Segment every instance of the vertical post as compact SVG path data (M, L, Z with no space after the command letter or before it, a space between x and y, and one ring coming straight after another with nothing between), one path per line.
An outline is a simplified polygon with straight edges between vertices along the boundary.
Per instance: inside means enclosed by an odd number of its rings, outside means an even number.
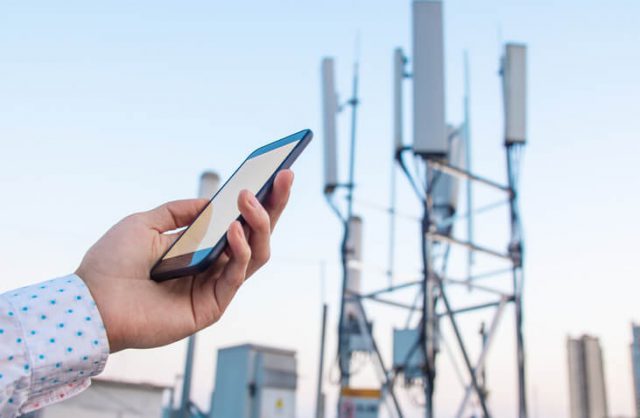
M393 284L393 277L395 269L395 235L396 227L395 223L396 191L396 173L395 162L404 148L403 139L403 83L405 76L405 68L406 60L403 52L401 48L395 48L393 55L393 95L394 99L393 114L393 155L391 168L390 191L389 218L389 236L388 259L388 285L390 288Z
M422 285L423 289L422 313L421 346L425 360L424 386L425 404L425 418L433 418L433 398L435 379L435 353L434 334L435 328L434 323L435 315L433 303L434 302L433 293L434 289L431 274L431 253L430 242L428 238L428 233L431 227L430 209L431 199L430 169L426 157L424 163L426 168L427 186L426 195L424 201L421 235L422 241L423 283Z
M195 334L188 338L187 352L186 357L184 374L180 409L180 418L189 418L189 410L190 394L192 373L193 365L195 342L196 337Z
M513 266L512 270L515 311L518 378L518 418L527 418L525 356L523 332L522 303L523 281L523 270L522 266L523 250L518 201L518 186L519 154L526 141L526 98L527 94L526 71L526 45L510 44L506 45L501 67L504 108L504 141L506 149L508 182L510 191L509 202L511 225L511 241L509 245L509 251Z
M518 418L527 418L526 391L526 379L524 341L523 333L522 304L522 284L523 280L522 261L522 245L520 231L520 223L518 211L515 169L512 155L516 149L522 145L517 144L507 144L507 169L510 192L509 202L511 223L511 234L512 238L509 246L509 250L512 260L513 266L512 270L515 313L516 339L518 387Z
M192 374L196 341L196 333L188 337L187 349L185 363L181 401L179 412L180 418L189 418L190 415L189 408ZM202 198L211 199L218 189L220 179L217 173L210 171L206 171L201 174L198 187L198 197Z
M396 219L396 177L395 156L391 164L390 194L389 217L389 235L388 258L388 268L387 272L389 289L393 286L393 279L395 268L395 248L396 226L395 217Z
M349 168L348 201L347 219L350 219L353 214L353 195L355 172L355 157L356 135L357 109L359 103L358 100L359 67L357 61L354 65L353 86L352 98L348 101L351 108L351 129L350 152Z
M341 297L338 338L339 364L341 376L341 387L345 387L349 385L350 375L349 365L350 361L350 354L348 345L346 340L347 334L345 327L345 310L348 276L348 265L350 250L349 246L350 240L350 230L349 226L353 215L353 193L354 187L355 165L356 130L358 97L358 64L354 63L353 89L352 98L348 101L351 108L351 131L350 146L349 169L349 176L347 186L347 215L343 223L344 233L341 248L341 255L343 279Z
M470 122L470 88L469 77L468 54L465 50L464 59L464 87L465 91L464 104L464 133L466 169L469 173L473 172L471 157L472 154ZM467 179L466 184L467 222L467 236L468 242L473 243L473 204L472 183L472 179ZM474 254L473 250L469 249L467 255L467 280L470 280L472 276L472 268L474 261Z
M316 402L316 409L315 418L324 418L324 395L322 391L322 385L324 370L324 354L325 340L326 330L327 308L328 308L326 303L324 303L322 313L321 335L320 346L320 350L317 385Z

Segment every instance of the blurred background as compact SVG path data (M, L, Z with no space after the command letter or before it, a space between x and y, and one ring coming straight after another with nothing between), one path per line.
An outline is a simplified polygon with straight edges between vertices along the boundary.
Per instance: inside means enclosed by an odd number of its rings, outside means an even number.
M388 209L393 157L393 52L398 46L411 55L411 1L183 1L106 2L3 2L0 17L0 185L3 195L1 217L2 291L73 272L89 246L122 217L171 200L196 196L201 172L213 169L224 181L253 148L307 127L317 135L294 168L296 176L292 198L274 236L272 261L246 284L221 321L197 336L190 398L200 411L210 412L219 348L248 343L296 352L294 417L315 417L322 303L329 305L323 380L326 417L337 417L340 373L336 356L342 280L340 249L343 229L324 199L321 60L328 55L335 58L336 89L341 104L351 97L354 60L359 62L359 81L354 211L363 218L362 292L387 287ZM473 173L506 184L502 87L499 70L505 42L519 42L527 45L527 144L521 159L519 201L526 248L523 297L527 411L531 417L596 416L571 414L567 337L594 342L602 365L604 390L607 416L636 416L631 351L633 320L639 320L637 248L640 177L637 173L640 82L640 4L636 1L448 1L443 2L446 119L456 126L464 122L464 54L468 54L469 106ZM174 407L179 405L186 341L159 349L127 351L111 356L98 388L116 385L163 392L163 406L175 387ZM494 417L518 416L518 396L512 309L509 305L487 359L487 402ZM407 182L398 173L396 206L395 265L397 276L420 275L420 205ZM453 362L441 352L435 390L435 416L455 416L462 391ZM382 357L389 367L393 354L392 328L403 328L405 317L390 309L366 306ZM505 252L509 233L508 208L475 218L475 234ZM339 176L346 182L351 123L348 103L337 119ZM405 417L426 416L421 391L397 382ZM476 322L463 326L466 340L475 355L481 343ZM99 416L147 416L141 409L127 406ZM451 268L461 276L466 268L463 253L451 256ZM381 388L374 374L365 370L359 387ZM473 200L479 205L492 202L491 192L477 187ZM410 103L407 97L405 143L411 143ZM476 400L462 416L483 416ZM370 353L355 358L354 370L369 363ZM96 405L118 405L112 398L97 398ZM285 417L279 397L272 415ZM381 406L379 416L397 416Z

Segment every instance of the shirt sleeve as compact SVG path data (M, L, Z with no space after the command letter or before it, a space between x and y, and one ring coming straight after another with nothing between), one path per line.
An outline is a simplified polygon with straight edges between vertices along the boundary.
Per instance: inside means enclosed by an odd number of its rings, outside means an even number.
M4 293L0 297L0 418L12 418L57 402L78 394L90 385L90 377L97 375L104 369L109 352L109 346L104 326L95 303L84 282L75 274Z

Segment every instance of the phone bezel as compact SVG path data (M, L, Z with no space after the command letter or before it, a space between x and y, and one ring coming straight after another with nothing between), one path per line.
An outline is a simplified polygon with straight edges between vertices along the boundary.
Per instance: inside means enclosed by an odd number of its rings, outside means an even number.
M313 137L312 130L305 129L258 148L251 153L245 159L219 189L194 219L194 223L204 211L244 164L247 160L285 145L294 141L299 141L280 165L274 171L256 194L256 198L263 204L271 190L277 173L290 167L306 147ZM206 271L211 265L223 252L227 244L226 232L215 245L211 247L209 253L197 264L184 267L172 268L166 264L184 265L179 262L184 259L192 259L195 252L190 253L164 260L163 259L180 238L169 247L151 269L150 274L151 279L158 282L197 274ZM240 215L237 220L245 224L244 218ZM184 234L191 226L193 222L185 229ZM294 139L300 135L302 139Z

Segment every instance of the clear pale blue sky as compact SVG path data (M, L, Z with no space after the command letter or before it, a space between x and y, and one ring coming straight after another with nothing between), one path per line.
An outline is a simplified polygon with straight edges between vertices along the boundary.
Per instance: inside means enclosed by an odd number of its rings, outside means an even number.
M356 32L361 36L362 88L357 175L360 199L384 204L387 200L391 120L391 52L396 45L409 49L410 1L330 1L217 2L193 1L30 2L4 1L0 18L0 184L4 196L0 217L3 290L73 271L85 251L110 225L129 213L195 194L199 172L212 167L226 177L249 151L263 143L308 126L317 132L316 140L297 165L295 194L274 240L274 262L246 286L221 323L203 333L198 346L196 402L207 409L217 347L250 341L297 348L300 361L299 417L312 416L321 292L318 261L327 261L326 297L331 304L332 328L337 314L339 226L321 199L319 63L324 54L337 57L338 83L343 99L348 96ZM529 145L526 150L522 186L523 213L527 240L526 330L532 413L539 418L568 416L565 335L587 332L600 336L604 348L611 414L633 414L629 358L630 320L639 319L637 249L640 177L638 173L640 72L640 4L636 1L449 1L445 2L447 114L452 123L461 121L462 52L468 49L471 63L474 164L478 172L499 180L504 179L504 158L501 147L501 104L497 72L501 41L520 41L529 44ZM146 353L128 352L112 357L107 376L170 383L180 370L184 345L180 344ZM509 319L505 320L490 366L491 403L498 416L513 416L512 382ZM380 265L385 256L386 223L382 214L358 205L366 224L365 263ZM410 275L418 269L415 226L403 223L398 248L403 268ZM449 415L459 394L454 377L442 375L438 392L438 410ZM496 242L505 233L501 217L479 219L478 233ZM375 320L378 336L386 343L395 317L383 311ZM385 278L373 273L366 276L366 289L385 284ZM416 214L416 203L403 188L402 207ZM347 118L340 120L341 138L346 140ZM328 357L334 358L335 338L329 338ZM491 199L478 191L478 202Z

